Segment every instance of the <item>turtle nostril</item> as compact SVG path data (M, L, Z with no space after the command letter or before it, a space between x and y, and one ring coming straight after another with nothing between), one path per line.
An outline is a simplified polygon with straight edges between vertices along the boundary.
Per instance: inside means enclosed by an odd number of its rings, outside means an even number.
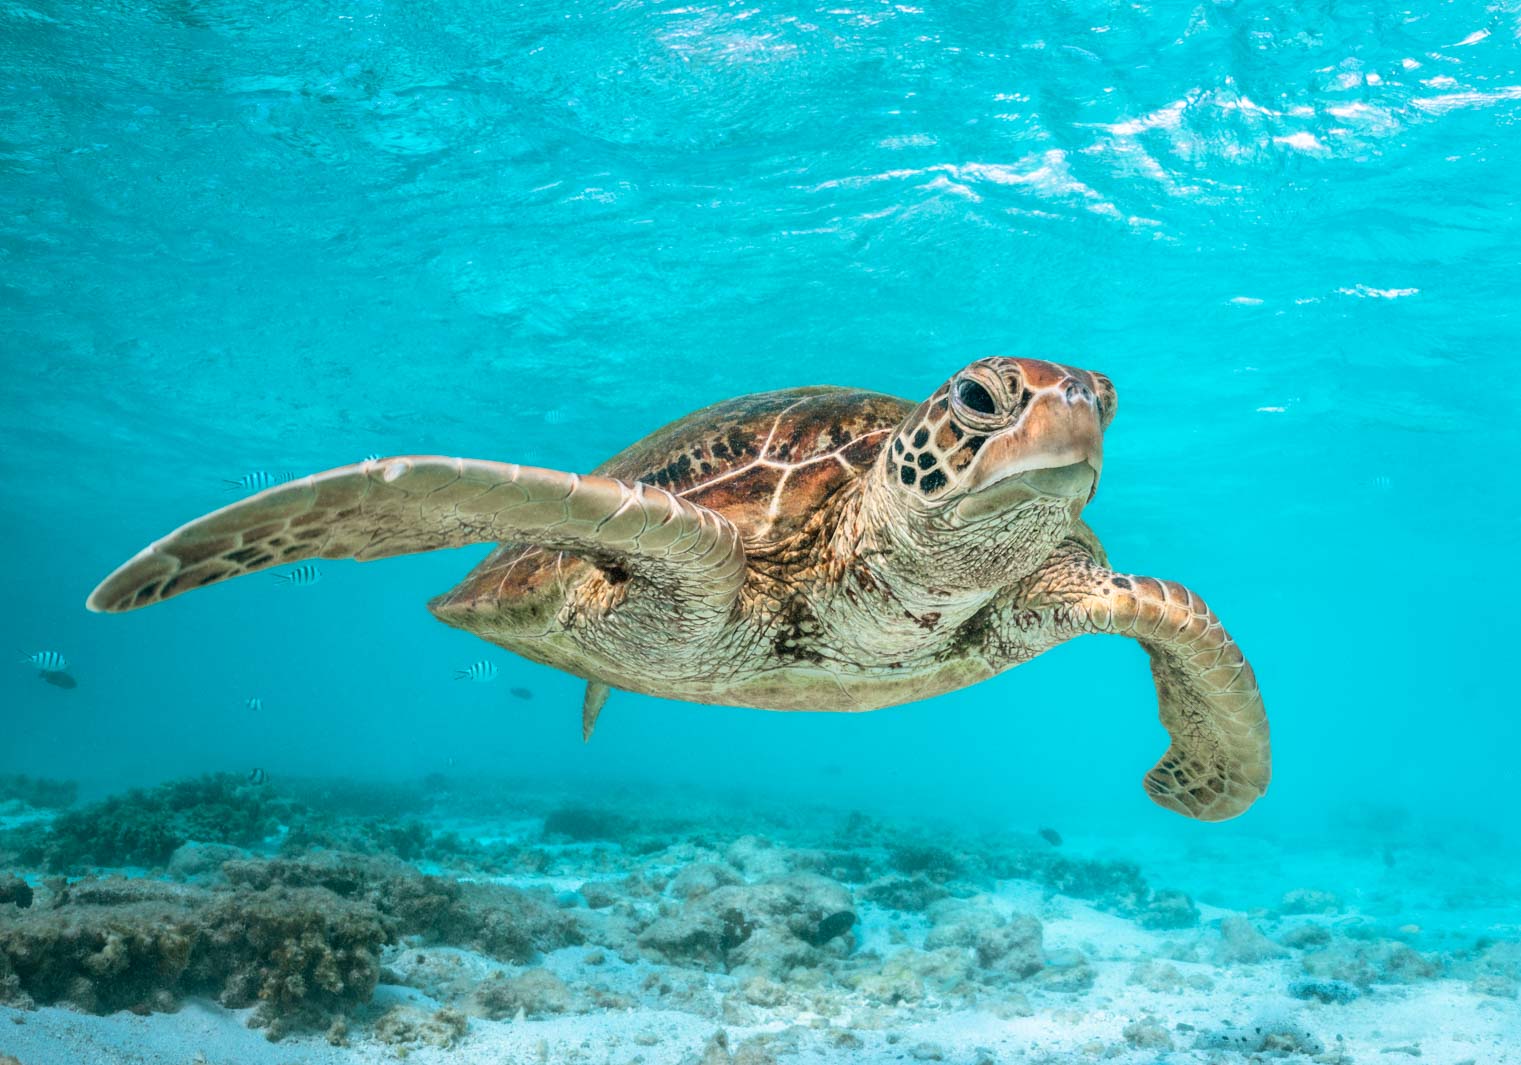
M1079 402L1095 403L1095 398L1093 392L1087 385L1074 379L1067 379L1064 391L1066 400L1069 404Z

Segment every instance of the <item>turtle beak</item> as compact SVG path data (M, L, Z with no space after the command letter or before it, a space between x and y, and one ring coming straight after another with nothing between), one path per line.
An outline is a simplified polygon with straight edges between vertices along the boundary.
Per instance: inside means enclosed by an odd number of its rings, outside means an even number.
M1100 412L1091 388L1070 377L1057 385L1036 391L1021 418L1008 429L990 438L980 451L957 513L971 521L1040 497L1072 500L1078 510L1094 496L1102 467L1103 435Z

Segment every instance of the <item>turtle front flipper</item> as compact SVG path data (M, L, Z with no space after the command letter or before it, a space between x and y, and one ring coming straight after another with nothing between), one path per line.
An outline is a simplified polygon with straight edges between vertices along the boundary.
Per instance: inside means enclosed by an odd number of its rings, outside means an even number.
M1119 634L1137 639L1150 655L1162 722L1173 742L1143 780L1152 800L1173 811L1201 820L1218 821L1238 816L1266 791L1271 773L1269 727L1255 675L1245 655L1201 597L1178 583L1112 572L1070 543L1026 587L1023 605L1048 618L1057 640L1085 632Z
M369 560L488 542L528 543L582 554L650 584L686 619L726 614L743 582L745 555L737 530L724 516L651 485L497 462L433 456L403 456L345 466L277 486L192 521L140 552L103 581L87 600L92 612L120 612L150 605L190 590L274 566L315 558Z

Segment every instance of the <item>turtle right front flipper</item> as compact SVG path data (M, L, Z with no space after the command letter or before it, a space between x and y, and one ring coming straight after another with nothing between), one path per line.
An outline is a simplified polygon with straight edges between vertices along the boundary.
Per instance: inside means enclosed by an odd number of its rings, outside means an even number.
M1150 798L1163 807L1199 820L1220 821L1240 815L1266 791L1271 775L1269 726L1253 669L1239 647L1201 597L1176 582L1113 572L1093 559L1085 545L1069 540L1021 589L1004 620L1008 637L1023 641L1036 653L1081 633L1106 633L1134 637L1150 655L1161 721L1170 735L1172 744L1142 782Z
M93 612L121 612L156 603L190 590L271 567L315 558L369 560L488 542L528 543L580 554L652 586L689 625L726 615L744 579L745 555L736 527L722 515L651 485L497 462L432 456L403 456L342 467L271 488L195 520L146 548L103 581L86 602Z

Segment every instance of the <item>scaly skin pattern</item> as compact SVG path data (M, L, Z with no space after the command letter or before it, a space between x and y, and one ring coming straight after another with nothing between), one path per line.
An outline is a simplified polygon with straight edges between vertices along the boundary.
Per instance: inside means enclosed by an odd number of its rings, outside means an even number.
M483 542L502 544L457 587L429 604L437 617L507 649L589 680L582 735L590 735L609 687L689 701L790 710L859 711L920 699L979 683L1079 634L1108 633L1135 638L1151 657L1161 716L1173 744L1144 780L1148 795L1168 809L1209 821L1237 815L1266 789L1270 772L1267 724L1252 668L1207 605L1182 585L1109 571L1100 542L1080 519L1101 475L1103 433L1115 414L1116 392L1104 376L1040 360L993 358L971 363L919 405L858 389L811 388L741 397L693 414L640 441L587 475L473 459L411 455L365 462L280 485L189 523L145 549L101 583L87 605L104 613L131 610L239 575L310 558L367 560Z

